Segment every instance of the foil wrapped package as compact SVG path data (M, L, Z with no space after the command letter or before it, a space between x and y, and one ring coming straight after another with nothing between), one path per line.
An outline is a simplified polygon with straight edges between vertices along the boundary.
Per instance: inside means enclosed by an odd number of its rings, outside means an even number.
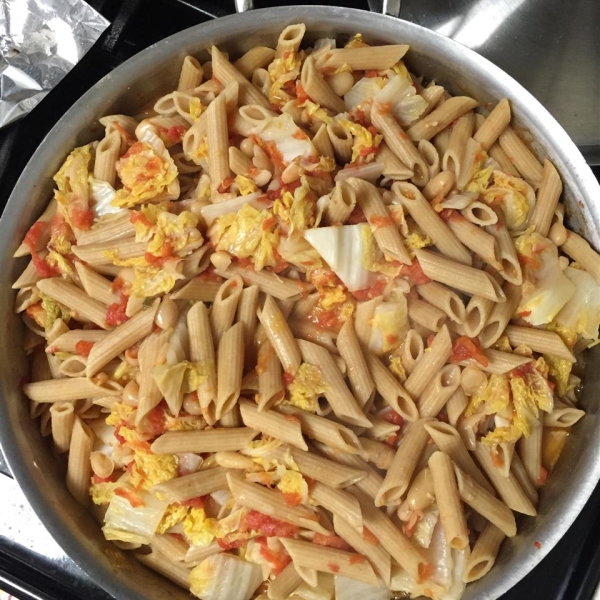
M44 97L78 62L108 26L109 22L83 0L0 0L0 128L30 112Z

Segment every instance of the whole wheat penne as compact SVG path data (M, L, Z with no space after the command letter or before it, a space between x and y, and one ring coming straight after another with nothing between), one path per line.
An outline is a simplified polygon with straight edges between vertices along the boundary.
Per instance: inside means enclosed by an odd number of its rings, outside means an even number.
M327 530L319 524L316 513L312 512L308 507L302 506L293 507L287 504L282 494L276 491L245 480L235 472L228 472L227 477L230 490L237 504L267 515L322 534L328 534Z
M56 402L50 406L49 412L51 419L52 435L55 447L60 454L68 451L70 446L73 428L75 421L75 416L73 403L69 402Z
M509 508L515 511L532 516L537 514L536 510L530 500L519 485L516 479L512 473L507 477L503 476L499 469L495 465L491 453L491 448L480 442L477 442L475 450L475 455L479 463L492 483L499 495Z
M244 333L242 323L238 322L227 330L220 339L218 345L217 368L217 394L215 406L215 415L218 420L233 408L237 402L241 391L241 384L244 366Z
M75 262L75 267L83 288L88 296L95 299L108 306L108 305L119 302L120 298L119 294L113 290L112 282L80 262Z
M356 205L356 191L351 187L347 181L337 182L331 195L331 199L327 206L323 212L323 221L324 225L342 224L346 222Z
M445 365L433 376L421 396L417 404L419 414L423 417L434 417L441 411L446 404L448 400L460 385L461 374L460 369L457 365Z
M454 292L447 287L435 282L430 282L425 284L417 285L417 290L419 294L425 301L441 310L453 321L457 323L461 323L465 320L466 312L465 307L460 297Z
M225 269L215 269L217 274L228 279L239 274L246 285L257 285L261 291L278 299L298 299L303 293L312 291L312 286L304 283L281 276L271 272L264 271L256 271L250 268L245 268L232 264Z
M408 421L416 421L419 415L417 407L411 397L404 388L387 367L383 364L379 358L370 353L366 353L365 357L377 390L387 405Z
M414 251L425 275L431 279L473 295L479 295L497 302L504 302L505 298L503 291L495 280L486 272L452 261L441 255L421 249Z
M334 158L335 155L334 150L328 131L327 125L324 122L319 128L316 134L313 136L312 141L314 147L319 155Z
M384 440L390 438L388 437L395 434L400 430L400 426L383 419L376 416L371 416L372 427L365 431L365 435L367 435L373 439L378 440Z
M182 287L171 295L172 299L177 300L188 300L204 302L214 302L218 292L222 284L214 282L200 280L196 278L193 278Z
M508 537L513 537L516 533L516 526L514 517L509 507L484 489L458 467L455 464L454 468L460 496L463 501L497 527Z
M120 154L121 144L121 137L117 130L105 135L105 136L98 144L96 148L93 174L96 179L106 182L112 186L114 186L116 175L116 164Z
M412 178L414 174L413 171L403 164L397 156L390 149L385 142L381 142L375 160L383 166L382 176L394 180L403 181Z
M436 500L440 513L440 519L446 540L450 547L461 550L467 547L469 543L467 525L459 494L452 462L449 456L443 452L438 451L431 456L428 462L432 477Z
M156 548L153 548L153 544L150 544L151 552L146 554L138 553L134 554L135 558L145 565L167 578L184 589L188 589L189 585L188 581L191 571L185 564L171 560L171 559Z
M293 415L300 419L301 423L302 431L307 436L339 451L350 454L355 454L362 451L358 438L352 430L340 424L317 415L296 409L290 406L286 406L280 405L277 410L288 415Z
M528 346L536 352L542 353L557 357L571 362L575 362L575 357L565 344L560 336L554 332L530 327L525 327L513 325L507 325L503 332L508 338L511 345L515 347L524 344Z
M77 239L77 246L103 244L112 240L114 248L114 240L122 238L131 238L135 232L134 226L131 222L131 213L128 211L123 211L113 216L109 219L106 218L92 226L90 230L82 232Z
M472 135L475 117L473 112L469 111L457 119L451 130L447 148L443 155L442 164L442 168L447 171L453 171L457 180L460 176L463 165L463 158L467 142Z
M352 495L344 491L330 486L322 482L316 482L310 491L310 495L315 502L333 514L338 516L347 522L358 532L362 533L362 529L363 525L360 505L357 499Z
M359 439L363 449L363 457L368 461L374 464L378 469L388 470L395 454L395 449L383 442L376 441L366 437L360 437Z
M290 595L299 587L303 580L297 572L293 562L291 562L270 582L267 591L267 596L269 600L287 600Z
M460 241L443 220L439 216L416 187L406 182L397 182L391 187L397 197L401 200L402 204L422 230L430 236L441 253L465 265L472 265L470 254Z
M81 504L85 505L89 503L89 499L88 490L91 473L90 457L93 441L93 435L91 431L78 416L74 422L70 441L66 480L67 487L75 499Z
M593 276L596 282L600 283L600 256L590 245L586 240L576 233L571 231L567 230L567 234L566 239L562 245L561 248L568 256L579 264L589 273Z
M510 472L514 477L526 496L534 506L537 505L539 498L535 483L530 478L520 457L518 452L514 452L512 458L510 466Z
M353 394L361 408L368 410L374 398L375 390L375 385L355 331L353 321L349 318L341 328L336 341L337 348L346 364L348 372L348 377Z
M544 478L542 475L542 437L545 421L544 416L544 412L540 411L538 415L537 421L532 428L529 437L522 436L517 443L518 454L529 479L535 487L540 487L544 482Z
M495 374L504 374L532 361L531 357L524 356L520 355L487 348L484 353L488 361L488 365L482 365L475 362L483 371ZM466 366L470 364L474 364L473 359L458 363L462 366Z
M474 201L465 208L460 211L463 217L464 217L470 222L476 225L483 227L494 225L498 222L498 217L491 206L479 201Z
M170 502L184 502L189 499L207 495L217 491L228 490L228 484L226 476L229 470L221 467L206 469L191 474L178 477L156 485L152 489Z
M89 355L86 370L87 377L93 376L105 365L111 360L142 339L151 333L153 325L158 309L161 300L157 298L150 306L110 332L103 340L94 345Z
M429 170L427 164L407 135L392 115L385 111L378 103L374 102L371 109L371 119L373 124L383 136L385 142L394 155L413 173L411 180L416 185L421 187L426 185L429 180Z
M553 217L563 188L560 176L555 166L547 159L544 162L541 180L537 191L536 202L529 221L529 226L534 227L536 232L545 237L548 235Z
M437 334L430 347L428 352L423 354L421 358L416 364L405 383L405 388L412 398L419 398L424 391L431 378L449 358L452 346L448 328L444 325Z
M407 333L405 339L400 348L400 356L403 367L407 375L410 375L419 361L422 357L424 353L424 344L423 339L419 333L414 329L410 329Z
M407 490L420 457L429 439L429 435L424 427L430 419L419 419L410 425L404 433L394 457L375 500L375 505L380 506L394 504L399 504L403 496Z
M103 329L107 329L106 318L106 306L99 301L89 296L78 287L59 278L48 278L37 281L37 286L39 290L69 308L82 319L91 321Z
M306 25L303 23L296 23L285 27L281 32L278 38L275 57L280 58L284 57L288 53L294 53L298 51L306 30Z
M498 218L497 224L485 227L485 231L494 237L496 241L498 250L498 257L500 264L499 272L502 278L516 285L521 285L523 281L522 270L516 252L513 240L505 224L500 211L496 211Z
M40 280L40 276L36 268L33 260L31 260L21 274L12 285L12 289L22 290L27 289L33 289L33 286ZM37 255L44 259L47 255L47 251L41 251ZM19 306L17 302L15 306Z
M428 170L430 179L439 174L440 170L440 157L434 145L430 142L426 140L420 140L417 145L418 150L428 166Z
M362 458L359 455L340 452L330 446L317 442L315 445L320 452L332 460L340 463L360 470L366 473L366 476L352 486L361 491L374 501L383 482L383 477Z
M422 89L420 94L428 103L426 108L420 117L423 117L430 113L433 109L437 107L443 99L446 93L444 88L442 86L431 83L426 88Z
M334 122L327 124L327 133L334 152L335 157L340 164L343 165L350 163L352 156L352 148L353 142L351 133L342 127L338 122L334 121Z
M304 90L312 100L320 105L330 109L337 113L342 113L346 111L344 102L331 88L324 78L320 71L316 67L314 58L309 55L304 62L301 72L301 83Z
M234 64L235 68L246 78L250 78L253 72L261 68L265 68L275 57L275 50L265 46L257 46L250 49L237 60Z
M463 388L459 386L455 392L451 395L446 404L446 408L450 425L456 427L458 421L461 415L462 415L468 404L468 400Z
M91 380L83 377L36 381L25 384L23 390L27 397L36 402L41 403L68 402L89 398L97 398L105 396L120 395L121 389L112 389L98 385Z
M227 120L226 100L224 95L219 95L209 106L207 110L207 133L209 174L211 179L211 185L214 193L216 193L224 180L230 176L228 153L229 143Z
M569 406L555 406L552 412L545 416L544 423L546 427L556 427L567 428L571 427L585 415L585 411Z
M500 146L516 169L520 174L535 190L539 187L543 176L543 167L528 147L509 124L500 135L498 140Z
M496 141L511 121L511 111L509 101L504 97L493 109L473 136L475 140L481 144L483 150L488 151Z
M506 173L512 176L516 177L520 177L520 173L516 169L506 153L500 146L499 142L495 142L488 151L489 156L496 161L499 165L501 170Z
M408 315L411 320L434 332L438 332L446 319L446 315L443 311L420 299L409 299L408 304Z
M255 404L247 400L243 400L239 402L242 419L245 425L262 433L279 439L290 445L303 450L308 450L308 447L302 435L301 425L299 421L281 414L275 411L267 410L260 412Z
M190 548L190 546L184 541L174 536L167 534L155 534L152 540L151 546L162 554L169 557L173 561L177 563L184 562L186 555Z
M359 500L363 515L364 524L375 536L381 545L401 567L405 569L411 576L418 578L418 573L428 566L428 562L424 555L414 546L382 511L375 507L367 496L353 486L350 490Z
M375 298L358 304L355 313L355 328L356 334L360 342L364 347L368 347L371 336L372 328L372 320L375 314L376 309L382 303L382 297L376 296Z
M238 305L239 300L242 294L243 284L241 277L237 276L225 281L219 289L209 312L209 317L212 335L213 340L218 343L225 332L232 326Z
M82 330L78 329L74 330L68 331L56 338L47 349L47 352L67 352L74 353L76 350L76 344L80 341L95 343L99 342L105 338L108 334L108 331L98 330Z
M462 115L470 111L478 106L478 102L471 98L463 96L456 96L448 99L444 103L429 114L415 123L407 130L407 134L411 140L415 141L424 140L429 140L457 119Z
M460 468L483 488L490 493L494 495L494 489L480 471L463 442L461 436L455 428L448 424L438 421L431 421L425 424L425 428L438 448L452 459Z
M319 368L327 388L324 394L337 417L342 421L356 425L370 428L371 424L364 414L356 400L348 388L331 355L326 349L314 343L298 339L297 343L301 353L303 361Z
M466 335L472 338L476 337L484 327L492 310L496 304L493 300L479 296L473 295L467 305L465 318L462 324Z
M422 190L422 194L429 202L437 198L445 198L455 184L455 176L453 172L444 170L437 174Z
M361 522L361 529L358 533L352 525L335 513L333 515L333 522L335 533L361 554L366 556L381 579L389 586L391 571L391 558L389 553L371 539L374 536L362 533L364 528Z
M510 319L513 317L521 299L522 290L520 286L505 281L502 289L507 301L500 303L495 304L491 311L484 327L479 334L482 346L486 348L496 342L503 333Z
M384 70L390 68L394 65L405 55L409 48L408 45L401 44L397 45L391 45L367 47L347 48L334 49L326 52L323 57L323 63L319 68L336 69L345 65L349 65L352 70Z
M294 461L297 465L300 473L314 480L335 488L345 488L365 478L367 473L358 469L343 465L322 457L313 452L303 451L297 448L289 448L279 447L269 454L282 462L286 453L289 452Z
M225 85L235 81L239 86L239 99L240 105L255 104L270 108L268 99L255 87L251 84L248 80L235 66L230 63L222 52L214 45L211 51L213 74L219 81Z
M295 374L300 366L302 358L298 344L292 332L277 303L271 295L267 295L262 308L258 313L258 318L285 371L293 375Z
M496 559L500 546L506 537L504 533L493 524L488 522L478 537L467 561L466 568L463 579L466 582L470 582L475 581L485 576L491 569Z
M120 241L117 249L115 250L115 244L114 240L84 245L72 245L72 251L74 255L82 261L95 268L100 266L111 265L113 262L113 255L122 260L137 258L144 256L147 244L143 242L137 242L132 238L125 238Z
M258 410L263 411L273 407L276 404L284 397L284 389L282 377L283 373L281 364L270 342L266 340L259 349L256 370L258 377Z
M356 192L357 202L370 225L377 243L384 255L388 256L405 264L410 264L410 258L397 229L376 187L366 181L355 178L349 178L347 183L352 186Z
M197 431L177 431L164 433L153 442L151 446L152 452L159 454L169 454L189 452L195 453L242 450L258 435L258 431L245 427L239 428L220 428Z
M476 225L472 223L459 213L454 212L447 222L448 227L461 242L465 246L480 257L484 262L499 270L503 268L501 260L500 251L495 237Z
M361 554L352 553L289 538L280 538L283 544L295 565L303 568L314 569L321 572L337 574L364 582L373 585L378 585L378 579L370 563L363 558Z
M180 91L192 90L201 84L204 76L203 68L197 59L190 55L189 55L184 58L181 70L177 89Z

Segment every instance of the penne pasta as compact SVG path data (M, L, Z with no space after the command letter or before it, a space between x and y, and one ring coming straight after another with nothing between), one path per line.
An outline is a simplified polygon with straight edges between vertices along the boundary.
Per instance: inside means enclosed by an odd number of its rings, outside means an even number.
M434 417L443 409L449 399L459 387L461 378L460 368L456 365L446 365L433 376L420 397L417 406L419 413L423 417Z
M600 256L590 245L587 241L576 233L567 230L565 240L562 244L561 248L568 256L579 264L589 273L593 276L597 283L600 283Z
M417 290L420 296L431 305L441 310L453 321L457 323L464 323L466 316L466 311L462 300L458 295L447 287L434 282L430 282L425 284L417 285Z
M543 176L543 167L531 151L512 128L508 125L500 135L498 140L500 147L506 154L513 165L520 174L535 190L539 187Z
M468 583L479 579L485 576L491 569L496 559L500 547L506 536L501 530L492 523L488 522L478 537L467 561L464 577L464 581Z
M557 169L547 158L544 163L539 189L537 191L536 202L529 220L529 225L535 229L542 236L547 237L551 224L562 190L562 183Z
M243 287L243 283L241 277L237 276L225 281L219 289L213 301L209 314L209 318L213 340L218 343L221 339L226 331L232 326L241 296Z
M515 313L521 300L521 287L505 281L502 289L506 299L504 303L498 303L494 305L483 328L480 332L479 336L483 347L487 348L496 342L503 333L509 321Z
M446 314L441 310L424 301L417 299L410 299L408 303L408 315L411 320L431 331L438 332L446 320Z
M394 65L405 55L410 46L401 44L399 45L391 45L367 47L347 48L336 49L325 52L321 59L323 62L320 66L321 69L330 69L334 70L347 64L353 71L367 69L378 70L382 70L390 68Z
M470 111L478 106L478 102L471 98L463 96L457 96L448 99L440 106L434 110L425 117L419 120L407 130L407 135L412 141L429 140L461 116Z
M76 416L75 416L73 403L65 402L56 402L51 405L49 410L51 419L52 436L57 452L62 453L69 451L72 434L74 428Z
M507 325L502 333L507 336L511 345L516 347L522 344L526 345L536 352L542 353L557 357L571 362L575 362L575 357L557 333L550 331L529 327L525 327L513 325Z
M121 390L103 387L84 377L59 379L43 381L36 381L32 383L24 384L23 390L27 397L36 402L41 403L70 402L88 398L98 398L106 396L117 395L121 395Z
M233 409L237 402L241 392L241 387L244 365L244 333L242 323L238 322L227 330L220 339L218 345L217 368L217 393L215 405L215 416L217 420Z
M481 126L477 130L473 137L481 146L484 151L489 151L489 150L509 124L511 119L510 102L505 98L498 103L486 118Z
M197 59L190 55L189 55L184 58L179 78L178 87L177 86L178 91L183 91L192 90L198 87L202 82L204 75L203 68Z
M316 482L310 491L310 495L314 502L321 506L334 515L338 516L352 526L357 532L362 533L363 524L361 511L359 502L354 496L342 490L330 486L322 482Z
M228 489L228 485L227 476L228 470L221 467L216 467L203 470L187 475L181 476L153 486L153 490L161 495L170 502L184 502L188 500L216 492Z
M159 454L177 454L187 452L199 453L208 452L233 451L242 450L258 435L258 431L245 427L239 428L221 428L198 431L183 431L167 432L158 437L151 445L152 452Z
M83 422L79 417L76 417L73 425L69 448L66 479L67 487L72 495L80 504L85 505L89 504L89 497L88 490L91 471L90 457L93 441L93 435L91 431Z

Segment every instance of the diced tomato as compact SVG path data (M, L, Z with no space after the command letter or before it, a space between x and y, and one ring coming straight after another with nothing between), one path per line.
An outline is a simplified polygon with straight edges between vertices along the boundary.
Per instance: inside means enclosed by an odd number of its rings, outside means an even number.
M536 479L535 484L538 486L543 486L546 484L548 476L548 471L545 467L541 466L540 469L540 474L538 478Z
M121 294L120 302L111 304L107 309L106 322L109 327L115 327L123 323L129 319L126 314L126 310L128 298L125 294Z
M394 223L390 216L382 216L374 215L370 217L369 222L372 226L378 229L391 226L394 226Z
M397 335L393 334L388 334L385 339L388 345L392 346L393 345L397 343L399 339Z
M542 545L539 541L535 541L534 544L535 548L539 550L540 548L541 550Z
M294 414L286 414L284 418L288 421L294 423L300 423L302 422L300 417L298 415Z
M521 253L517 253L517 257L519 262L521 266L525 267L526 266L533 268L535 270L539 269L541 266L539 259L525 255Z
M247 540L243 539L233 540L229 541L225 538L217 538L217 542L220 548L221 548L225 551L242 547L247 544Z
M144 431L146 432L154 438L164 433L166 427L165 416L165 406L163 402L161 403L148 412L144 419Z
M512 370L511 373L512 376L523 378L534 373L534 368L531 362L523 365Z
M372 78L379 77L379 71L377 70L366 70L365 73L365 77L368 78Z
M226 177L222 182L218 188L219 193L224 193L228 191L231 185L235 180L235 178L233 177Z
M330 330L339 328L339 311L332 309L327 310L319 307L316 307L312 312L311 316L313 321L322 329Z
M378 279L371 288L363 290L359 290L352 292L355 298L359 301L366 301L371 299L375 297L383 295L387 282L385 279Z
M296 96L299 104L306 102L304 101L310 100L310 98L304 89L299 80L297 80L296 83Z
M346 224L352 225L354 224L363 223L367 221L366 217L365 217L364 213L360 207L356 206L351 213L348 219L347 218Z
M250 510L245 516L241 526L240 531L244 532L252 530L258 531L263 535L267 537L293 537L298 531L298 526L274 518L254 510Z
M366 117L364 109L359 107L354 107L349 113L351 120L359 124L364 127L368 126L367 125Z
M277 218L273 215L264 220L262 224L262 228L264 231L268 231L277 224Z
M120 434L120 430L123 425L117 425L115 428L114 432L114 436L121 445L123 445L126 443L126 439Z
M297 492L283 492L283 497L286 503L290 506L294 507L299 506L302 502L302 495Z
M418 570L418 583L422 583L424 581L429 578L432 572L432 566L429 562L424 564L420 564Z
M408 278L413 284L417 285L421 285L432 281L425 275L417 258L413 258L411 265L403 265L401 269L400 273Z
M390 113L392 107L392 103L391 102L387 102L381 105L380 104L380 108L379 112L382 114L389 114L389 111Z
M101 483L114 482L118 479L117 475L114 474L108 477L104 478L102 478L95 474L93 474L92 477L92 483L95 484Z
M427 348L431 347L432 344L435 339L435 335L434 334L430 334L427 338L426 340L426 344Z
M40 278L47 278L56 276L60 274L59 271L47 263L46 260L39 256L37 248L41 235L45 232L47 225L48 224L42 221L38 221L31 226L24 239L24 243L29 249L31 253L33 263Z
M206 496L199 496L194 498L183 501L179 503L183 506L194 508L199 508L204 509L206 505Z
M195 277L200 281L217 283L221 283L224 279L222 277L215 273L215 267L211 264L202 272Z
M78 355L85 356L89 356L90 353L95 343L89 341L81 340L75 344L75 350Z
M399 439L399 434L395 433L388 436L385 440L385 444L386 444L391 447L394 447L397 443Z
M293 133L292 136L295 139L302 140L309 139L307 134L303 131L299 129Z
M404 423L404 418L400 414L395 411L390 409L381 415L382 419L388 422L401 427Z
M34 252L41 236L45 231L48 224L43 221L36 221L30 228L24 238L23 243L29 248L32 253Z
M517 314L516 316L520 318L524 318L530 316L531 314L531 310L526 310L528 311L523 311Z
M443 210L437 215L444 221L447 222L451 220L456 212L454 209L447 208Z
M137 222L141 222L148 227L152 227L153 225L152 223L142 211L132 211L130 215L130 221L133 225Z
M290 386L294 379L294 375L286 371L282 374L282 379L285 387L287 388Z
M148 252L145 253L145 259L150 265L155 266L159 266L163 265L165 261L173 257L173 247L171 243L167 241L163 245L160 252L160 255L158 256Z
M484 353L478 338L470 338L466 336L460 336L454 343L450 357L450 361L454 363L458 363L471 358L482 364L482 366L487 367L489 363L487 356Z
M186 128L181 125L169 127L166 132L166 136L171 142L175 144L181 142L183 137L186 132Z
M338 536L333 534L327 535L316 532L313 538L313 543L323 546L335 548L340 550L351 551L352 549L343 539Z
M500 454L496 451L492 451L491 454L492 462L494 466L498 468L502 468L504 465L504 461Z
M279 574L291 561L291 559L287 553L283 550L278 553L269 548L266 538L262 537L256 539L260 546L260 553L273 567L273 571L275 575Z
M90 209L84 209L77 206L72 206L69 210L69 215L74 226L79 229L84 230L88 230L90 229L94 219L94 212Z
M140 141L133 143L129 149L127 151L121 158L121 160L140 153L143 152L144 148L143 144Z
M334 573L338 573L340 570L340 568L338 564L332 562L328 562L327 565L328 568Z
M115 292L116 293L122 292L123 289L126 283L125 280L119 277L116 277L111 284L111 291Z
M116 488L114 493L118 496L125 498L130 504L133 508L144 506L145 504L138 494L134 491L121 488Z

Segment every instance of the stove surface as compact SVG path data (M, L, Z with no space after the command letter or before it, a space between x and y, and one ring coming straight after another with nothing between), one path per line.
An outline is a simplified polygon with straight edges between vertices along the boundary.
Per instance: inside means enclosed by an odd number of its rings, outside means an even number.
M600 164L600 73L598 69L600 50L595 33L600 23L600 4L595 0L576 0L570 5L568 18L559 18L564 4L559 0L449 0L442 5L434 0L403 0L401 17L450 36L478 51L509 72L544 103L571 135L591 164ZM54 123L90 86L123 61L156 41L185 28L232 12L216 0L87 0L113 24L84 58L30 115L0 131L0 210L4 205L17 179L33 152ZM62 551L35 515L13 479L0 452L0 587L22 600L115 600L91 581ZM600 575L600 492L598 488L568 533L538 567L500 600L587 600L593 597ZM368 9L367 0L350 0L344 4L350 7ZM267 2L257 2L257 9L266 6Z

